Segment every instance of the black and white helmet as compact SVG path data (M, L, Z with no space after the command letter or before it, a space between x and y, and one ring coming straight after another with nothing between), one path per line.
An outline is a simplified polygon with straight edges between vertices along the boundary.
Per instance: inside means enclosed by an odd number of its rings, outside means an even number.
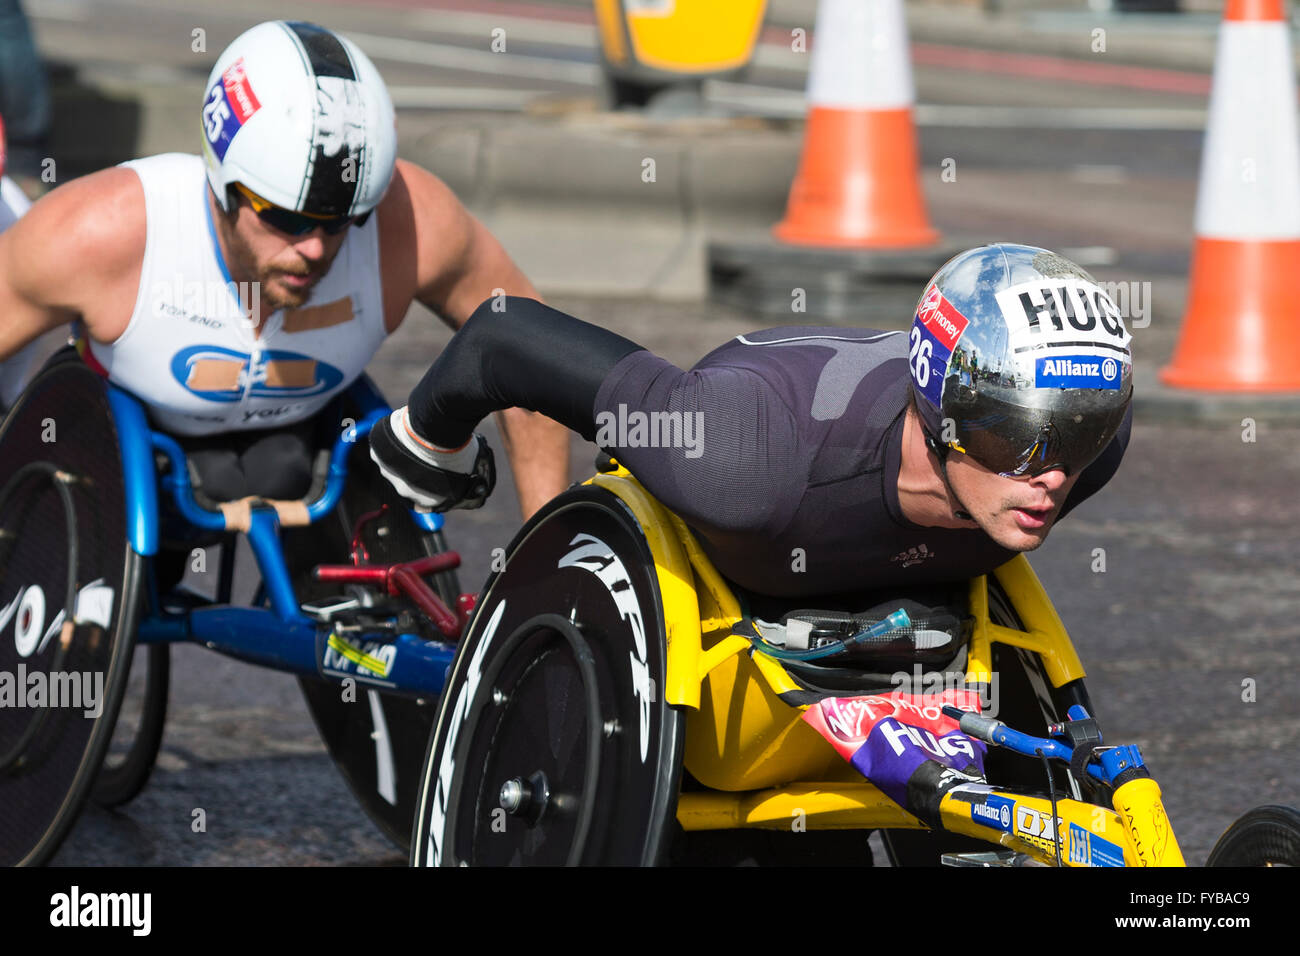
M228 210L228 186L239 183L275 206L317 217L362 216L379 204L392 178L396 157L395 113L385 85L373 63L353 42L322 27L302 22L270 21L246 30L221 53L210 74L202 111L203 151L210 183L219 203Z

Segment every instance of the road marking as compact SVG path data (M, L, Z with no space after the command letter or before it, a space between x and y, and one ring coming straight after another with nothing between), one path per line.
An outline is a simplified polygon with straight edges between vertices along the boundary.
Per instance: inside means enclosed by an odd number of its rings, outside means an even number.
M1211 74L1108 63L1091 62L1079 59L1007 51L966 48L941 44L917 43L912 46L913 65L978 72L997 73L1087 85L1114 86L1200 95L1209 95Z
M1035 107L921 103L914 109L917 125L937 127L971 127L1145 130L1204 130L1206 118L1205 109L1152 108ZM783 88L709 80L704 83L705 96L710 102L752 115L774 118L799 118L805 115L807 107L804 93Z
M1012 128L1148 130L1204 130L1206 115L1205 109L1153 108L1130 108L1126 109L1079 107L1015 107L920 104L917 109L917 122L921 125L978 127L991 126Z
M389 93L395 109L488 111L515 112L525 110L531 103L548 95L546 91L454 86L389 86Z
M84 0L27 0L24 6L29 16L34 19L43 19L73 22L80 22L88 19L90 4Z
M589 86L595 86L601 79L600 66L552 58L477 50L439 43L348 32L347 37L357 43L367 54L376 59L489 74Z
M512 40L519 40L593 49L597 38L594 23L574 23L513 15L420 9L412 11L406 19L410 25L421 30L470 37L482 37L485 49L492 38L492 30L500 28L506 31L507 51Z
M1069 168L1070 174L1076 181L1094 184L1118 184L1126 182L1129 178L1126 168L1121 165L1099 164L1077 164Z

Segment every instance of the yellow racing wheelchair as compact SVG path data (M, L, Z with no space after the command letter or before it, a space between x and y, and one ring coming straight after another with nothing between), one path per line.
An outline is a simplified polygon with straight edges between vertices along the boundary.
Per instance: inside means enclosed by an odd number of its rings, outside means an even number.
M1137 747L1101 747L1078 655L1026 558L1018 556L990 575L906 597L911 626L866 649L847 667L782 660L761 651L763 629L779 619L826 628L829 622L864 621L858 607L819 607L744 593L718 573L681 520L662 507L625 469L612 467L555 499L521 529L479 599L474 619L451 667L425 760L411 845L412 865L585 865L870 863L869 834L878 829L894 865L1183 865L1182 855ZM955 672L967 690L997 688L995 714L950 713L966 734L989 742L982 781L941 777L912 813L869 782L802 717L821 700L894 692L902 673L927 682ZM1214 854L1236 865L1300 861L1300 813L1271 807L1225 834ZM861 597L863 605L900 606L898 593Z

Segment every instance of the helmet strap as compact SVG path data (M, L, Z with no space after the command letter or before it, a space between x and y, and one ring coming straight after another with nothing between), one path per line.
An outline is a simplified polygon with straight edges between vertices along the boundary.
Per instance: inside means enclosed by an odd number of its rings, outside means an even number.
M239 195L233 183L229 183L226 187L225 191L226 195L226 201L224 207L222 207L227 219L233 222L238 215L240 206ZM217 204L221 207L221 202Z
M955 516L960 520L973 521L973 517L965 508L964 504L953 488L947 473L947 460L951 449L940 442L928 429L923 427L927 447L936 457L938 461L940 474L948 494L960 507L954 509Z

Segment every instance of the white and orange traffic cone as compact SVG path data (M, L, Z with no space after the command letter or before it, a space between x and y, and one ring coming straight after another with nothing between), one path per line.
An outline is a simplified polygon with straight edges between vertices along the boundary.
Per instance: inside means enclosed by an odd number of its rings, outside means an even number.
M1300 153L1293 60L1283 0L1228 0L1219 34L1198 193L1187 308L1174 358L1160 373L1161 382L1174 387L1218 391L1300 391L1300 315Z
M941 238L928 220L918 172L918 144L913 114L914 94L903 0L821 0L818 7L808 88L809 109L801 159L790 193L785 218L772 231L779 240L801 244L873 248L926 246Z

